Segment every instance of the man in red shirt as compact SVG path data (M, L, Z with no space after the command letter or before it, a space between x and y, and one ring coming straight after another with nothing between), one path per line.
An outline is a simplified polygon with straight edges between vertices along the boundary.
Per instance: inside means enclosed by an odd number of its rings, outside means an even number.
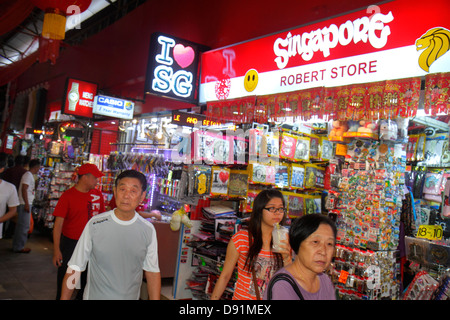
M94 164L86 163L79 167L77 172L78 176L78 180L75 186L65 191L60 198L53 213L55 220L53 232L54 251L53 256L53 264L58 267L57 282L57 295L56 299L59 300L61 294L62 282L67 269L67 263L71 258L73 251L82 232L89 219L94 216L105 211L105 208L102 194L99 190L95 189L99 178L103 175ZM86 276L86 272L84 272L81 279L81 288L77 295L77 299L82 297Z

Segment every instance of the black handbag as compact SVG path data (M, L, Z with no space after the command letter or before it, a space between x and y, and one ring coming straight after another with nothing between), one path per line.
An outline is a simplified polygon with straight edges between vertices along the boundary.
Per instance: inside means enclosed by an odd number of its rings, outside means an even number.
M267 300L272 300L272 288L274 284L278 281L285 281L289 283L292 287L298 296L300 300L304 300L303 296L294 280L289 274L283 273L279 273L273 277L270 281L267 290Z

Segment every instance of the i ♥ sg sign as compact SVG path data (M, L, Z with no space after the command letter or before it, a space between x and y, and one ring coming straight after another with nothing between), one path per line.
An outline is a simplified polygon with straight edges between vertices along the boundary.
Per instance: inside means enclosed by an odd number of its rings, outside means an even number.
M165 34L161 33L154 33L151 38L149 56L146 76L145 93L160 95L185 101L191 103L197 103L198 97L198 83L199 53L207 49L201 45Z

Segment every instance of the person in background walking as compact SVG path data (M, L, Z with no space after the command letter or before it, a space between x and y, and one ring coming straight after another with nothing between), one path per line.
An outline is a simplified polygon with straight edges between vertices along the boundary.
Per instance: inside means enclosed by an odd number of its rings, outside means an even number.
M19 188L22 176L28 170L24 167L27 166L30 160L28 156L18 155L14 159L14 165L6 168L3 173L1 178L8 182L12 183L16 188L16 189L19 194ZM16 222L15 219L10 219L5 222L4 227L4 238L10 238L13 236Z
M99 178L103 175L94 164L86 163L79 167L77 172L78 176L78 180L75 186L65 191L60 198L53 213L55 220L53 232L53 241L54 245L53 260L53 264L58 267L57 282L57 294L56 299L59 300L61 295L62 282L67 270L67 263L72 255L73 251L84 228L89 219L96 215L105 211L105 207L102 194L99 190L95 189ZM82 299L83 290L86 282L86 273L84 272L82 276L81 290L77 293L77 299Z
M0 239L2 239L3 231L3 223L14 217L17 213L17 208L19 205L19 200L18 196L17 191L14 185L0 178ZM0 175L3 173L7 165L7 155L4 153L0 153Z
M2 179L9 182L13 184L16 188L18 191L20 185L21 179L24 173L28 170L24 167L27 161L27 157L25 156L19 155L15 157L14 162L14 166L5 169L2 175Z
M35 198L35 180L34 176L39 172L41 164L39 159L34 159L29 162L29 170L25 172L22 176L18 191L20 204L18 208L18 217L14 233L12 248L14 252L21 253L29 253L31 249L25 247L28 236L28 232L30 228L31 210L34 198Z

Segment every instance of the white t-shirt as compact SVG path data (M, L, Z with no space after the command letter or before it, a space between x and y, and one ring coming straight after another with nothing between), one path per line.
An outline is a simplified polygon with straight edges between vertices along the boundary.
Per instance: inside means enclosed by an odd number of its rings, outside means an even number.
M0 180L0 217L4 215L7 211L7 207L15 207L19 206L19 201L17 192L16 187L12 184L4 180ZM0 223L0 239L2 239L3 223Z
M28 202L30 206L31 206L35 197L35 180L33 174L29 171L28 171L23 174L18 191L20 204L24 205L25 203L22 193L22 185L24 184L28 185L27 193L28 195Z
M67 265L74 270L84 271L89 261L87 282L83 298L87 300L135 300L139 299L143 275L143 270L151 272L159 272L156 231L153 224L141 217L137 212L130 221L122 221L116 217L113 210L92 217L85 228Z

